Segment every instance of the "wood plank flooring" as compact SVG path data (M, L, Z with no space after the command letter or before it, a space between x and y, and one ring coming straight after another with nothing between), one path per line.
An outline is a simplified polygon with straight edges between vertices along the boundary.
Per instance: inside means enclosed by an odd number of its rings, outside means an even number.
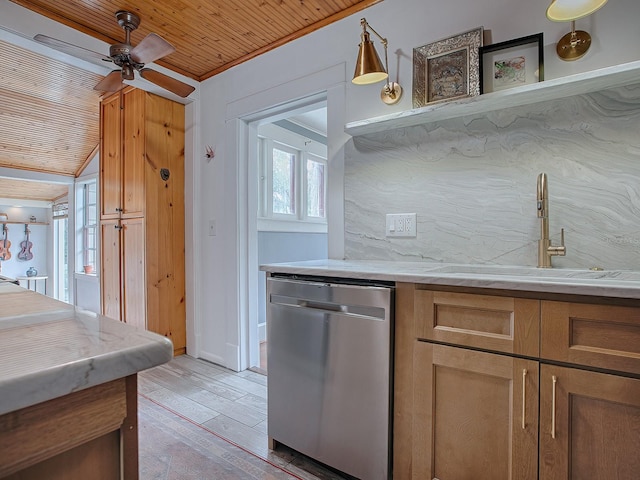
M197 471L209 471L212 476L181 476L166 469L143 468L145 451L143 429L140 430L141 480L167 480L171 478L199 478L205 479L232 478L245 478L238 473L215 474L221 457L196 455L196 451L202 447L203 438L222 437L230 450L235 451L238 447L258 461L262 458L264 471L246 478L296 478L304 480L342 480L350 477L339 474L296 452L282 446L273 451L268 449L267 424L267 377L249 370L237 373L205 361L182 355L175 358L168 363L143 372L138 375L140 402L146 408L162 409L162 415L148 415L144 417L148 423L158 416L158 422L165 422L164 414L174 415L174 419L181 419L200 429L193 448L160 447L170 449L173 457L178 453L178 458L171 459L174 465L179 465L189 457L189 464ZM162 452L155 452L159 448L154 446L154 461L146 464L162 464ZM285 477L281 477L268 470L275 465ZM204 465L199 467L193 462L214 462L216 465ZM183 442L190 441L187 434ZM148 425L147 430L153 429L153 425ZM282 470L292 475L287 476Z

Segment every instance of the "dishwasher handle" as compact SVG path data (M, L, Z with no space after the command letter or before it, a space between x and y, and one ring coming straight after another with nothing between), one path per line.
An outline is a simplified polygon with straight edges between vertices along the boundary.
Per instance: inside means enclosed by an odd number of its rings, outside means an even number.
M324 302L280 295L271 294L271 303L295 307L329 311L334 312L348 312L348 306L338 304L331 302Z
M350 316L364 317L379 320L386 320L388 312L384 308L365 305L351 305L332 302L327 302L283 295L271 294L269 299L271 304L276 305L280 305L286 307L307 309Z
M305 300L298 300L297 305L303 308L307 308L335 312L348 313L348 307L344 305L341 305L333 303L328 303L315 301Z

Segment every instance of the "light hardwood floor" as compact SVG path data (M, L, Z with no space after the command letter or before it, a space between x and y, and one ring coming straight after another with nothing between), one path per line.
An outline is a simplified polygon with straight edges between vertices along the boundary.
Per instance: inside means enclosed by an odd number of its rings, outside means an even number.
M268 450L267 423L267 377L249 370L237 373L205 361L182 355L175 358L168 363L140 373L138 389L141 396L195 423L260 458L285 469L303 480L341 480L349 477L338 474L306 457L281 445L274 451Z

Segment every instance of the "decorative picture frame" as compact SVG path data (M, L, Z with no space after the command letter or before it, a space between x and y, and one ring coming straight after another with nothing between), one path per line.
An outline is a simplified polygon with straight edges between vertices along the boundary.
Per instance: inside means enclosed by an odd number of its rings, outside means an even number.
M467 97L480 95L479 52L483 42L483 26L474 29L434 42L413 49L413 78L412 99L414 108L424 107L429 104Z
M480 49L481 60L480 65L481 93L488 93L539 82L544 80L544 51L543 33L536 34L482 47Z

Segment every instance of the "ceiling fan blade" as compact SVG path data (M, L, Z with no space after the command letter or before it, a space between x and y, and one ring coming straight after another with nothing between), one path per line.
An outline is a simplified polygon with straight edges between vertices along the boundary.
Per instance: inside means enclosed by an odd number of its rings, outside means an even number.
M140 75L145 79L179 96L185 98L195 90L195 87L189 85L171 77L151 69L147 68L140 69Z
M119 90L123 87L121 70L114 70L110 73L94 87L94 90L110 92L115 92Z
M91 61L96 59L107 62L111 62L113 60L109 57L101 54L67 42L41 34L38 34L33 37L35 41L78 58L82 58Z
M175 51L175 47L158 35L154 33L150 33L136 46L131 50L130 55L135 62L143 64L150 63Z

